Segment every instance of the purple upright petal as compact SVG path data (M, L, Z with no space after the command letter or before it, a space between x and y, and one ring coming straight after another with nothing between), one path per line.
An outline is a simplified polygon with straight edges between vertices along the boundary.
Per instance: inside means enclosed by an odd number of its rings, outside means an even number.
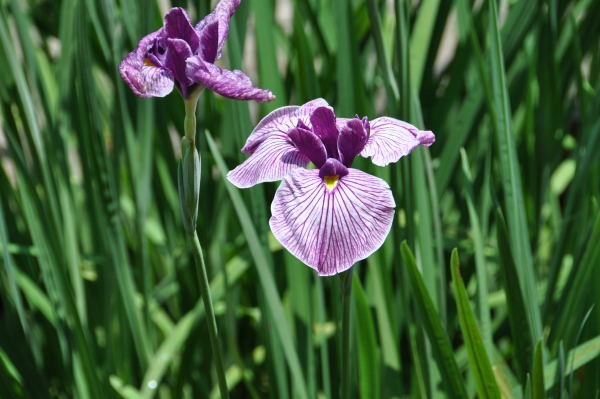
M200 39L189 18L185 10L179 7L171 9L164 17L164 31L167 38L176 39L180 39L188 43L192 53L194 54L198 51L200 43Z
M190 47L187 42L181 39L176 39L170 38L166 40L167 46L167 50L164 62L164 67L172 73L185 99L188 97L188 88L193 82L187 77L186 70L186 61L192 54Z
M430 131L423 131L403 121L387 117L381 117L370 122L370 136L364 149L360 155L364 157L371 157L373 163L379 166L385 166L392 162L396 162L403 156L407 155L419 145L430 146L435 140L435 135Z
M219 24L217 21L208 25L202 30L201 35L200 51L199 53L202 59L207 62L213 63L217 59L218 51L219 51L218 44Z
M345 271L358 261L366 258L374 252L382 245L390 230L393 219L395 204L390 188L383 180L355 169L349 169L348 175L340 179L334 190L330 190L321 179L317 170L297 169L286 177L276 192L271 208L270 226L274 235L286 249L300 260L317 271L319 275L331 275Z
M201 39L201 54L206 62L212 63L221 56L221 50L228 35L230 19L240 3L240 0L220 0L212 12L203 19L196 25L196 29Z
M338 158L337 141L339 133L336 124L336 118L332 108L330 107L317 107L310 116L310 120L313 130L317 136L321 138L327 150L329 157Z
M347 175L348 173L348 168L338 160L334 158L328 158L326 162L320 167L319 172L319 178L324 179L327 177L337 177L338 179Z
M365 123L358 118L354 118L347 122L341 131L338 140L338 148L340 159L344 165L350 167L354 158L363 150L368 139L368 133L365 129Z
M187 75L191 80L208 88L226 97L241 100L254 100L260 102L272 101L275 97L271 91L253 87L252 83L249 77L239 70L232 71L220 68L214 64L203 61L198 55L187 59Z
M308 128L312 128L311 117L312 113L317 109L322 107L326 107L330 108L330 107L326 100L322 98L317 98L306 103L301 106L297 116L299 121L305 124Z
M163 30L159 30L143 37L140 41L137 48L126 56L119 66L119 73L123 79L137 96L144 97L163 97L167 95L172 91L174 84L172 75L168 71L153 64L146 57L148 50L153 44L156 38Z
M322 142L312 131L299 127L291 129L288 133L288 136L299 151L304 155L319 168L324 164L327 158L326 150Z
M280 132L271 135L259 145L255 152L244 162L228 173L227 177L231 183L240 188L247 188L259 183L271 181L276 181L281 179L295 169L300 167L304 167L309 163L309 159L300 152L290 141L286 134Z
M328 106L327 102L323 99L319 98L306 103L301 106L288 106L279 108L271 112L260 121L251 133L242 149L243 152L250 153L254 152L257 146L271 134L279 132L286 133L290 130L298 126L298 122L302 122L306 127L310 127L310 116L315 109L321 106Z
M367 117L363 117L362 119L357 115L356 114L354 118L344 118L336 117L336 125L340 133L342 129L346 127L348 122L355 119L359 119L360 120L367 135L368 137L370 130L370 122Z

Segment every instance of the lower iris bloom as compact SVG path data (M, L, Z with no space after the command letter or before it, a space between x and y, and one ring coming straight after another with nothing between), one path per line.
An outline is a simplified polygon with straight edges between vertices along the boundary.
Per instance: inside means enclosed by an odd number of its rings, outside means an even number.
M382 245L390 230L393 220L395 204L389 185L381 179L351 167L355 156L370 157L374 164L381 166L397 161L419 145L430 146L436 138L431 131L423 131L405 122L384 116L370 121L366 118L337 118L325 100L317 99L300 106L290 106L277 109L265 117L254 129L242 150L251 156L229 173L228 178L236 187L245 188L262 182L283 180L274 197L271 207L270 227L274 235L289 252L322 275L331 275L345 271L358 261L367 258ZM316 169L305 169L312 162Z
M143 37L135 50L128 54L118 67L122 77L136 95L142 97L163 97L170 93L175 85L186 100L196 88L206 87L226 97L241 100L271 101L275 98L270 91L253 87L250 78L239 70L230 71L217 66L213 63L220 58L222 48L227 38L230 18L240 4L240 0L221 0L212 12L203 19L194 27L185 11L181 8L173 8L164 16L164 26L158 30Z

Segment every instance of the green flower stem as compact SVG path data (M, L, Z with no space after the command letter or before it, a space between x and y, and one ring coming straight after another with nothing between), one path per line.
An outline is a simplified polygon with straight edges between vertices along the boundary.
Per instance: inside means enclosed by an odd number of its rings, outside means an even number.
M350 388L350 368L350 347L351 311L350 307L351 301L352 275L352 268L340 276L342 292L342 306L343 310L342 317L342 364L341 387L341 398L346 399L350 398L351 389Z
M202 249L196 232L194 232L192 237L190 237L190 245L192 249L197 277L209 325L209 338L215 360L215 364L221 397L223 399L229 398L229 395L224 370L216 321L210 291Z
M221 398L228 399L229 395L225 375L216 320L210 290L203 253L195 227L197 212L197 204L199 193L199 185L200 175L199 158L194 160L193 156L185 156L185 154L196 153L195 143L196 129L196 119L195 112L200 89L191 94L189 99L185 100L185 108L186 112L184 124L185 136L182 142L183 163L182 167L189 173L194 174L189 178L179 178L180 190L182 213L183 217L189 219L184 221L188 242L193 254L195 269L208 323L209 339L215 364ZM195 190L195 204L191 203L187 194ZM197 167L187 167L186 162L198 162Z
M196 90L191 93L188 99L184 100L185 106L184 131L185 136L195 147L196 127L196 109L199 96L202 90Z

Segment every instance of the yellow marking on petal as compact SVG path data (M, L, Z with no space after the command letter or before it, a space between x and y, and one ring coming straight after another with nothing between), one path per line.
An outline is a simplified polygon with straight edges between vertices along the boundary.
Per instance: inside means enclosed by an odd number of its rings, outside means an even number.
M335 187L338 183L339 179L339 176L335 175L333 176L325 176L324 179L323 179L328 190L331 192Z
M370 129L369 132L369 136L373 135L374 132L373 129Z
M147 58L145 58L144 61L144 65L148 66L157 67L152 61Z

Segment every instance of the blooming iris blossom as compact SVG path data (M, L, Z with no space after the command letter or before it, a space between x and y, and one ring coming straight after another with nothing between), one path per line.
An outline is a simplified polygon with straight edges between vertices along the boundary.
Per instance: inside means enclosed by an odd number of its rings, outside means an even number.
M228 174L228 179L239 188L246 188L262 182L283 180L274 197L271 207L270 227L274 235L289 252L322 275L331 275L345 271L358 261L366 258L381 246L389 232L393 221L395 204L389 185L381 179L351 167L355 156L370 157L374 164L384 166L408 154L419 145L429 146L436 140L432 131L423 131L405 122L384 116L370 121L366 118L337 118L325 100L317 99L300 106L282 107L269 114L258 124L249 137L242 151L250 154L249 158ZM311 161L316 169L305 169Z
M158 30L143 37L136 48L120 63L119 70L122 77L136 95L142 97L163 97L170 93L175 85L186 100L196 88L206 87L226 97L241 100L271 101L275 98L270 91L253 87L250 78L239 70L225 70L213 64L221 55L221 51L228 34L230 18L240 3L240 0L221 0L212 12L203 19L194 27L185 11L181 8L172 8L164 18L164 26Z

